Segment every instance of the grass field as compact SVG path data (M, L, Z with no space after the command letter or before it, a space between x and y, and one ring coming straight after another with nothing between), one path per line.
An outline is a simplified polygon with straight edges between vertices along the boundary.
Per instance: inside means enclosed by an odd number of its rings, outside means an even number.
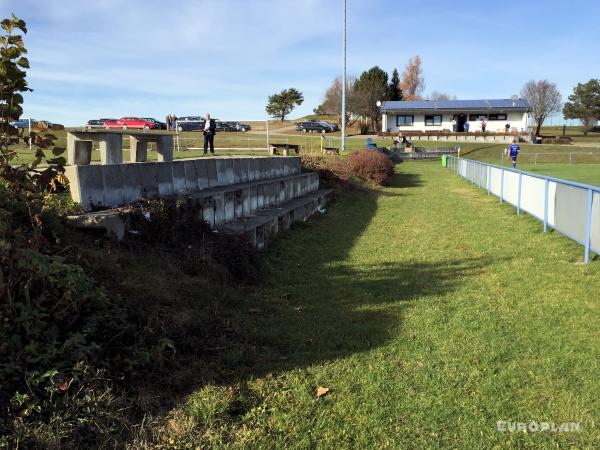
M242 337L239 343L222 351L216 374L198 386L181 407L171 413L160 438L167 442L215 448L596 448L599 441L600 306L596 298L600 287L599 261L580 266L583 248L557 233L543 234L540 223L487 196L433 162L401 164L390 187L342 194L325 215L280 237L266 254L263 283L239 295L232 305L239 314L231 325ZM579 422L579 433L498 433L498 421ZM317 387L330 388L328 395L316 397Z

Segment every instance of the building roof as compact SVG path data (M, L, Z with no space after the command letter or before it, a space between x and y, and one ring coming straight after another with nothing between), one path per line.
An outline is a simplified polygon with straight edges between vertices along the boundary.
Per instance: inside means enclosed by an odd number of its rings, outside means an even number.
M493 109L504 110L527 110L532 108L526 99L518 99L514 101L511 99L491 99L489 100L451 100L431 101L427 100L411 101L384 101L381 107L381 112L394 111L421 110L469 110L476 111Z

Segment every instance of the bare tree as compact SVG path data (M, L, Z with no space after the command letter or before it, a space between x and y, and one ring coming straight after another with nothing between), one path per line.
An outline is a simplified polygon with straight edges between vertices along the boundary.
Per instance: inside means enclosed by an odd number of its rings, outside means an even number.
M325 92L323 102L317 109L320 112L324 114L337 115L341 118L342 98L342 77L337 77ZM356 77L349 76L346 80L347 122L349 118L349 113L352 109L354 85L356 81Z
M458 98L454 95L452 96L446 93L434 90L431 93L428 97L428 100L434 101L455 100Z
M421 59L419 55L417 55L410 59L405 67L400 85L402 91L404 96L404 100L417 100L421 99L420 95L425 87L425 82L421 65Z
M531 80L525 84L521 92L521 96L528 101L532 108L532 112L536 125L535 135L539 136L542 125L546 119L554 113L561 111L561 107L562 97L558 89L556 84L546 80L538 80L540 81Z

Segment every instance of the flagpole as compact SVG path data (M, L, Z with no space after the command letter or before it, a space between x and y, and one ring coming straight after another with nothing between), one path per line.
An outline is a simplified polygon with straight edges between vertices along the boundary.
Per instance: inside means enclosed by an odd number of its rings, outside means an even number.
M343 32L343 67L342 90L342 109L341 113L342 115L341 119L342 127L342 134L341 151L344 152L345 150L346 138L346 63L347 65L346 56L346 45L347 37L346 39L347 17L347 0L343 0L344 4Z

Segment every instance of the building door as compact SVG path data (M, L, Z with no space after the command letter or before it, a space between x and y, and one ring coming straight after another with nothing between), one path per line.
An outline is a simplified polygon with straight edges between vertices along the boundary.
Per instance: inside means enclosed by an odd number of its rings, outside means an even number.
M461 113L456 116L457 124L457 132L463 132L465 131L464 126L467 118L465 114Z

